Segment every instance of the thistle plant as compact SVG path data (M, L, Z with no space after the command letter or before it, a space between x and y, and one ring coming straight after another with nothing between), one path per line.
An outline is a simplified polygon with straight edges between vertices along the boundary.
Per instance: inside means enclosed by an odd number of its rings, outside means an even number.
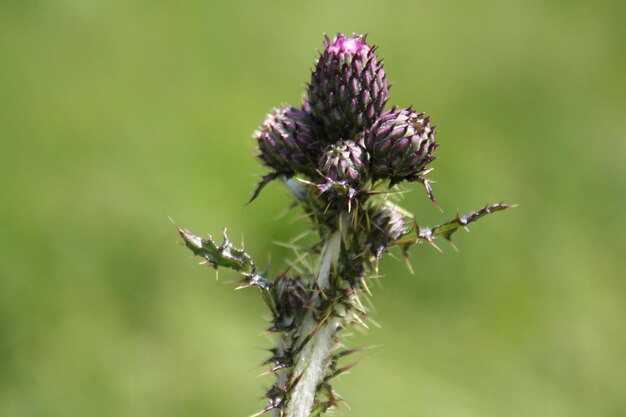
M226 268L239 272L243 277L237 288L257 288L271 313L269 332L275 334L276 345L271 348L266 364L276 379L265 395L266 403L257 415L269 412L282 417L305 417L321 415L341 402L332 385L333 379L348 370L352 365L340 365L339 360L359 350L345 347L342 336L345 330L355 326L367 326L368 314L366 299L370 296L368 281L377 274L380 257L396 246L406 258L412 246L423 243L435 245L434 241L441 237L449 241L454 233L488 214L510 208L506 203L493 204L433 227L421 227L412 213L398 205L400 184L417 182L423 185L431 201L436 204L428 175L437 147L435 128L426 115L411 108L388 107L389 88L382 62L376 55L376 47L369 45L363 35L345 36L339 33L332 41L326 36L322 51L315 64L305 98L299 108L287 106L273 110L254 134L259 157L268 170L251 197L253 201L267 183L280 179L293 195L294 205L303 211L315 236L310 246L293 248L298 252L297 260L285 267L280 275L272 279L267 271L256 264L244 249L235 247L225 234L221 245L211 238L204 239L186 230L178 229L184 244L205 263L215 268Z

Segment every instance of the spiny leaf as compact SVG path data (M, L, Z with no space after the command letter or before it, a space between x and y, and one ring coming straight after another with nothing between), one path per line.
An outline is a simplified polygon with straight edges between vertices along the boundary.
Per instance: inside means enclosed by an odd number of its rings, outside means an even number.
M420 227L415 221L411 230L401 238L390 244L396 246L401 246L406 249L411 245L420 242L426 242L434 245L433 240L440 236L451 242L452 235L460 228L465 227L483 217L494 212L505 210L516 206L503 203L488 205L479 210L471 212L463 216L458 215L452 220L442 224L432 227Z
M225 230L224 235L224 242L218 246L210 235L207 240L200 237L187 230L181 229L177 229L185 244L195 255L205 258L214 268L223 267L231 269L241 273L254 274L256 271L256 265L244 249L235 248L229 241Z
M223 243L219 246L210 235L207 240L200 237L187 230L183 229L177 228L178 232L182 238L186 246L197 256L204 258L206 262L216 269L220 267L231 269L240 273L244 276L240 284L237 289L245 288L256 286L260 289L262 297L265 302L275 315L277 314L274 298L271 292L274 283L266 279L266 273L263 271L259 272L253 260L243 248L237 248L230 243L225 230Z

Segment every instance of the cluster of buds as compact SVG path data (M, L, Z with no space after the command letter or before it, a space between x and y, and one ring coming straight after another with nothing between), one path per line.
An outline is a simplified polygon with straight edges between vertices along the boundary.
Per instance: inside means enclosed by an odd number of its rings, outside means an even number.
M319 185L320 190L339 189L356 196L366 184L387 179L392 185L401 181L426 181L423 176L427 171L427 165L434 160L433 153L437 147L434 128L430 124L430 119L410 108L385 110L389 97L389 88L382 62L376 55L376 48L367 43L364 35L345 36L340 34L332 41L327 37L312 74L311 80L301 110L287 106L270 114L255 134L261 159L274 172L272 177L300 175ZM330 187L338 183L344 187Z
M344 365L339 362L359 349L342 349L341 330L353 326L364 325L369 316L362 300L368 296L368 272L377 272L380 256L393 246L401 248L405 256L412 245L422 243L434 245L433 240L439 237L450 240L453 233L488 214L508 208L507 204L494 204L433 227L420 227L412 214L395 203L392 187L403 181L421 181L434 203L427 175L437 147L434 128L428 117L410 108L386 108L389 97L389 87L382 63L363 35L346 36L338 34L332 42L327 37L312 74L306 95L300 108L288 106L272 111L255 134L260 158L270 170L258 186L253 199L269 181L282 177L317 232L318 238L308 246L293 247L298 254L297 260L275 279L268 279L268 271L260 271L244 249L233 246L225 235L223 243L218 245L212 238L203 239L186 230L178 229L186 247L214 268L229 268L244 275L239 288L257 287L271 312L269 332L275 335L277 342L266 362L276 380L265 393L266 405L257 415L270 412L279 417L316 417L336 406L341 400L331 385L332 379L350 369L355 363Z

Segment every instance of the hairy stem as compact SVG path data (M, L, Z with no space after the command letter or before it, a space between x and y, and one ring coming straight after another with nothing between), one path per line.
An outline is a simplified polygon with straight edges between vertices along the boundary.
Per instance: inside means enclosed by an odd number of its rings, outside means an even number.
M311 310L307 314L299 331L300 342L307 344L295 358L293 377L295 383L285 408L278 415L285 417L308 417L313 407L317 386L321 383L330 360L331 351L334 345L335 337L340 325L340 319L332 317L323 318L319 322ZM317 277L317 284L320 291L326 290L330 282L330 273L339 256L341 234L337 230L327 238L323 246ZM312 303L319 303L319 295L318 294ZM311 334L315 334L307 342L306 338Z

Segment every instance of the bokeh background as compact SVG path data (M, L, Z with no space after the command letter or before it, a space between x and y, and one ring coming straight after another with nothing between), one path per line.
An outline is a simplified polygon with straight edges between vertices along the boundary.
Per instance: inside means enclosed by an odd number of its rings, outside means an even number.
M247 248L262 262L272 256L272 272L279 272L290 251L275 245L303 228L292 214L277 220L290 200L280 184L271 184L254 204L243 208L262 169L255 157L251 134L273 105L299 102L324 34L366 32L384 57L394 103L428 112L437 126L440 148L432 177L444 214L438 212L416 185L403 203L424 224L434 223L494 201L516 202L520 208L488 217L457 237L458 253L443 244L444 254L422 246L413 249L413 276L400 260L385 259L381 287L374 287L375 320L383 326L352 337L352 345L381 344L383 348L335 384L351 408L342 407L345 416L496 417L626 417L626 275L623 210L626 202L626 7L624 1L467 1L301 2L86 0L0 1L0 416L45 416L247 416L261 407L260 397L272 379L257 377L270 342L264 334L266 312L254 292L234 292L226 282L237 276L199 267L178 242L168 217L198 233L218 235L226 225L233 237L244 236Z

